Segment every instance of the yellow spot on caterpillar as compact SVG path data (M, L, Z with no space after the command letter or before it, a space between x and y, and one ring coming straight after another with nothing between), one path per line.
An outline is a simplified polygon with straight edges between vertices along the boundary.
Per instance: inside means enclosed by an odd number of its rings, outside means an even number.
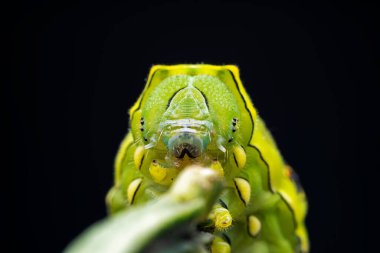
M248 230L250 235L253 236L257 236L261 229L261 223L259 219L256 216L252 215L248 217Z
M217 230L224 230L230 227L232 223L232 218L229 212L227 210L226 212L222 214L218 214L216 217L215 226Z
M229 244L221 238L217 236L216 236L212 243L211 248L211 252L214 253L229 253L231 252L231 248Z
M138 147L137 147L134 153L134 160L136 168L138 168L140 170L143 160L145 152L145 150L144 146L140 146Z
M246 155L245 150L239 145L235 145L237 146L234 146L232 151L237 167L241 169L242 168L245 166L246 162Z
M217 161L213 161L211 165L211 169L215 170L216 171L223 177L224 177L224 172L223 168L220 163L220 162L216 160Z
M161 166L155 161L153 161L150 166L149 169L149 171L154 181L158 183L162 181L166 176L167 174L167 170Z
M213 208L211 212L210 211L209 219L213 221L214 223L215 228L220 231L223 231L229 228L232 224L232 217L228 209L227 209L223 207L219 204L215 204Z
M235 178L234 180L236 188L237 188L239 195L243 202L247 205L249 202L251 194L251 189L250 185L248 181L242 178Z
M177 177L179 171L177 168L171 167L173 168L168 168L164 166L157 161L153 160L149 168L149 172L155 182L160 184L163 185L170 185L173 183L173 179Z
M131 182L128 187L127 194L128 201L131 205L132 204L136 193L138 189L141 184L142 180L143 179L139 178Z

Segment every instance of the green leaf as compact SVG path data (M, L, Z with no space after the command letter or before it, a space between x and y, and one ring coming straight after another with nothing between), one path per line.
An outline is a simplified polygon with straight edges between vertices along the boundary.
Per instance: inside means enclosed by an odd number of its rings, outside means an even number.
M135 207L111 217L109 217L93 225L85 231L76 239L72 242L64 252L69 253L122 253L153 252L207 252L205 245L210 242L212 238L210 234L204 233L196 230L196 224L204 220L220 193L222 188L222 179L215 171L206 168L192 167L184 170L177 179L169 191L159 199L148 202L147 204Z

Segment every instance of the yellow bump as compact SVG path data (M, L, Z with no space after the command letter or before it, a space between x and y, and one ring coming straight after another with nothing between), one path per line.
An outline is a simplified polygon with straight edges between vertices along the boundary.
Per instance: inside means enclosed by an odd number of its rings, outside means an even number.
M232 224L232 217L228 209L227 209L223 207L219 204L215 204L212 209L208 217L213 223L214 226L216 230L223 231L228 229Z
M225 230L229 228L232 224L232 218L228 210L224 208L218 208L220 209L216 211L215 216L215 228L218 230Z
M149 169L149 171L154 181L158 183L162 181L166 176L167 174L167 170L161 166L155 161L153 161L150 166Z
M142 180L143 179L140 178L136 179L129 184L127 192L127 197L130 204L132 204L136 193L138 189L141 184Z
M145 152L145 150L144 146L141 146L137 147L134 153L134 160L136 168L140 170L143 160Z
M235 145L233 148L233 154L237 167L241 169L242 168L245 166L246 162L246 154L244 149L239 145Z
M179 172L179 170L178 169L174 167L170 168L165 167L155 160L153 160L149 168L150 175L151 175L153 180L157 183L161 184L162 185L171 185L177 176Z
M230 253L231 251L231 249L230 245L221 238L217 236L216 236L212 243L211 248L211 252L214 253Z
M248 217L248 230L250 235L253 236L257 236L261 229L261 223L259 219L256 216L252 215Z
M213 161L211 165L211 169L215 170L216 171L223 177L224 177L224 172L223 168L220 163L220 162L216 160L214 161Z
M235 178L234 180L236 188L237 188L239 195L243 202L247 205L249 202L251 194L251 189L250 185L248 181L242 178Z

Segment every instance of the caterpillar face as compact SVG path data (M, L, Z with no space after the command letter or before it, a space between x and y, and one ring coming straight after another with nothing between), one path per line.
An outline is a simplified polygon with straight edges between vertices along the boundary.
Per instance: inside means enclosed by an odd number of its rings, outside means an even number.
M228 148L228 144L237 134L237 119L240 115L239 109L233 96L226 85L217 78L209 75L198 75L194 76L186 75L175 75L164 79L153 89L142 108L140 124L140 133L145 143L145 149L149 149L166 153L166 159L173 162L180 163L182 159L193 159L199 162L204 163L222 157L226 154Z
M202 155L206 150L208 145L211 140L211 136L214 131L205 97L202 95L201 91L196 88L190 83L188 86L177 91L169 100L167 108L163 116L166 119L160 123L160 131L162 131L162 139L169 152L169 156L181 159L186 155L190 158L196 158Z

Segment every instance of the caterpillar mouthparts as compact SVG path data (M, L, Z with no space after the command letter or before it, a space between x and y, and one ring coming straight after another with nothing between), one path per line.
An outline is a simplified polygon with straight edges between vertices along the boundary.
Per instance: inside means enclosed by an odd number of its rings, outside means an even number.
M200 156L204 149L203 146L203 142L201 138L195 134L193 133L185 132L181 132L176 134L170 138L168 144L169 152L174 156L181 159L182 157L183 159L186 154L189 158L195 158L199 156Z

